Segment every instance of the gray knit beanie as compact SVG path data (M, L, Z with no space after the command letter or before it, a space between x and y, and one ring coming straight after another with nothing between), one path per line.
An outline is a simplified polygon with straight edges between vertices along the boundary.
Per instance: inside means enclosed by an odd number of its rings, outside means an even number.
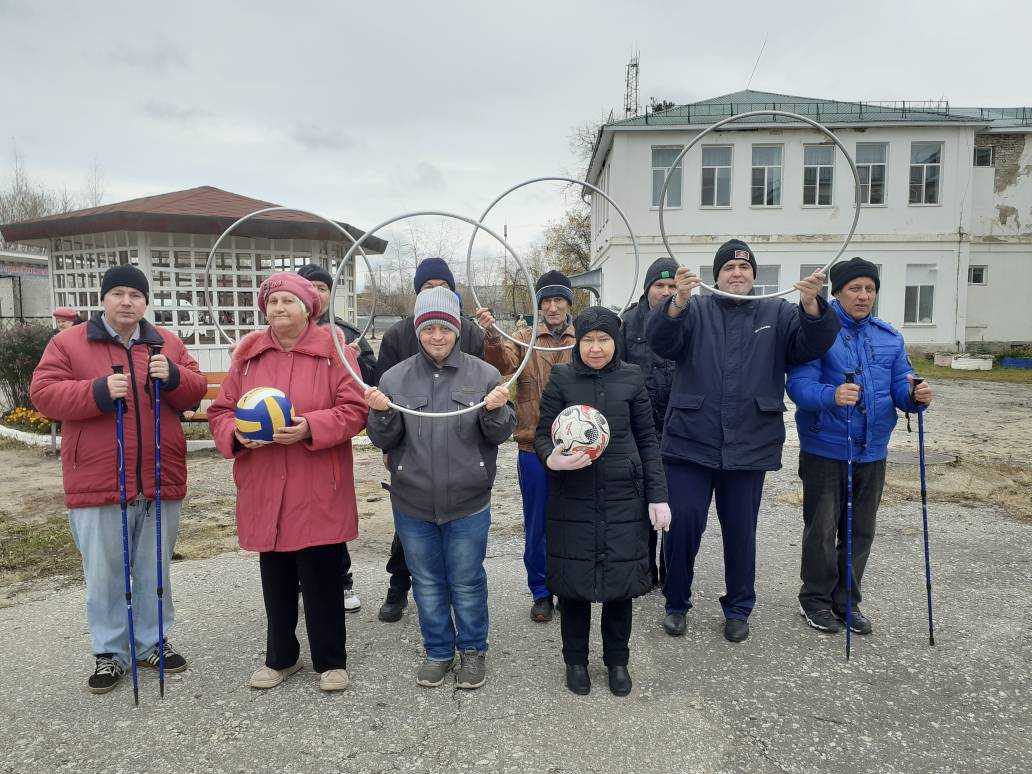
M461 324L460 308L457 295L447 287L438 286L420 292L416 298L414 310L414 324L417 336L424 327L437 323L444 325L459 335Z

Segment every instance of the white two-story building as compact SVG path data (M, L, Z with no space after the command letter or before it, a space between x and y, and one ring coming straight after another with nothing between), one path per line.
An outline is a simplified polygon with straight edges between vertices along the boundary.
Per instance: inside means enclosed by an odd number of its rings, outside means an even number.
M586 180L611 195L627 215L639 239L642 265L638 285L649 262L666 253L659 234L658 212L663 181L680 149L702 130L725 117L756 110L776 110L805 115L829 127L855 158L861 177L861 211L857 231L844 257L860 256L881 266L882 286L876 313L900 329L910 344L949 348L1032 341L1032 108L951 108L944 104L928 105L842 102L746 91L607 124L600 131ZM675 257L711 283L715 248L731 237L742 238L752 246L759 265L757 292L784 289L826 263L842 241L854 213L854 177L840 151L822 133L802 123L779 118L759 117L734 123L705 137L672 173L663 220ZM617 308L625 302L634 280L632 246L622 220L600 196L592 198L592 272L580 282L595 284L606 304Z

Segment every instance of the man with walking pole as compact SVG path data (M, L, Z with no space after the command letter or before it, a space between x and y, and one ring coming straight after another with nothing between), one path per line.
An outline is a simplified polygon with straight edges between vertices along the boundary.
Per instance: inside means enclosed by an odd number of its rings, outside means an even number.
M51 339L33 375L30 397L37 410L62 423L63 482L72 533L82 557L86 584L86 609L96 666L86 685L91 693L106 693L116 686L132 663L176 673L187 669L187 661L164 637L175 621L168 567L178 533L182 501L186 493L186 444L177 413L192 408L205 396L207 381L177 335L144 319L150 289L145 275L133 265L122 265L109 268L101 280L101 307L87 323L60 332ZM164 456L158 461L156 410L165 423ZM162 527L159 538L156 509L160 496ZM154 379L160 380L162 400L156 400ZM129 633L128 604L132 604L133 636ZM160 346L162 351L153 355L151 346ZM160 627L158 588L162 603ZM154 435L145 430L153 423Z
M787 391L797 407L795 418L800 442L799 475L803 483L803 528L799 612L811 628L831 635L847 627L850 633L866 635L873 631L873 624L860 610L862 578L874 540L876 514L883 490L888 443L897 421L897 410L919 413L919 421L933 397L930 385L914 376L902 337L891 325L872 315L880 284L878 266L860 258L835 264L830 271L833 300L830 306L842 326L832 347L820 358L794 367L788 374Z

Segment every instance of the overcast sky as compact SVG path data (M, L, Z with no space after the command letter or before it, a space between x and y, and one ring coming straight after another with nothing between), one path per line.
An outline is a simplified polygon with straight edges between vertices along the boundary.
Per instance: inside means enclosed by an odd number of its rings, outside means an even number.
M753 89L840 99L949 99L954 105L1032 105L1028 44L1032 13L1027 2L910 2L814 3L741 0L735 3L657 2L293 2L53 2L0 0L0 132L6 157L16 143L30 174L49 185L80 188L95 157L104 175L108 202L205 184L326 214L366 228L403 211L433 208L477 216L496 194L526 177L577 172L568 141L573 127L622 107L625 65L633 49L641 52L641 103L653 96L682 103L743 89L765 36L768 42L752 83ZM499 205L487 224L508 223L515 242L524 243L564 210L558 185L527 188Z

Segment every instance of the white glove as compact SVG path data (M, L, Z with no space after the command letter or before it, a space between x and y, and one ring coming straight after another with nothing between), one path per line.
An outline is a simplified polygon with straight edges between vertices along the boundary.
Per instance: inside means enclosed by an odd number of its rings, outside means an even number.
M546 464L548 468L554 471L569 471L578 470L592 464L592 460L585 452L578 452L571 454L564 454L559 447L555 447L553 451L546 460Z
M650 503L648 506L648 514L653 527L657 531L669 531L672 516L668 503Z

